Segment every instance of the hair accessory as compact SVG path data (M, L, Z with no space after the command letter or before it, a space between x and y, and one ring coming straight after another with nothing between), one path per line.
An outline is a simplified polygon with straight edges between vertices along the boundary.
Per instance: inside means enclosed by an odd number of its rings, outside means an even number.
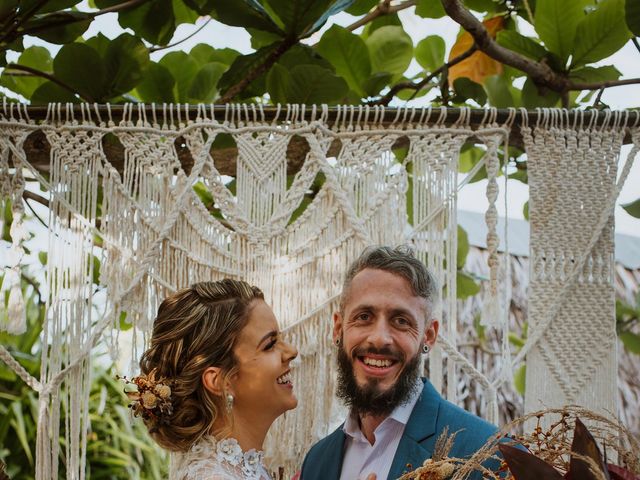
M142 374L129 380L125 377L116 376L116 378L125 382L125 393L132 402L128 405L131 409L134 416L140 416L146 421L152 424L150 431L153 431L153 426L158 423L166 423L168 419L173 413L173 407L171 399L171 386L172 382L163 377L156 378L156 370L154 369L148 375ZM135 385L137 390L128 390L126 385Z
M230 412L232 411L234 400L234 396L230 393L229 392L226 396L226 403L227 411Z
M422 352L425 354L429 353L430 349L430 346L427 344L423 344L422 348Z

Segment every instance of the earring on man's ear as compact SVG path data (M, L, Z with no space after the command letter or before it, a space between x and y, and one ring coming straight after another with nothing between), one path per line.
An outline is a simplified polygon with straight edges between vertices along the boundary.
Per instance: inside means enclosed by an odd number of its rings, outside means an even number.
M226 407L228 412L231 412L233 407L234 400L234 396L230 393L229 392L226 396Z
M430 346L427 344L423 344L422 351L422 353L426 354L429 353L430 349Z
M336 338L335 342L334 342L336 347L339 347L341 344L341 340L340 338Z

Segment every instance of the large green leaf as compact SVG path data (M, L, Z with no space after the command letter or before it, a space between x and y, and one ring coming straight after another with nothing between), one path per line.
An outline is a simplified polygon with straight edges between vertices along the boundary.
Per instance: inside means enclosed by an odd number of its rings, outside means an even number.
M389 85L392 79L393 75L389 73L385 72L379 72L374 74L368 79L363 83L363 88L367 96L375 96L379 94L385 87Z
M549 90L540 90L531 79L527 77L522 90L522 103L524 107L533 109L539 107L552 107L556 106L560 99L560 96L557 92Z
M503 30L498 33L496 39L497 43L511 50L538 61L548 55L548 53L544 47L532 39L524 36L517 32L512 30Z
M640 36L640 1L636 0L626 0L625 7L625 13L626 23L631 32L636 36Z
M118 21L123 28L131 28L139 36L156 45L166 45L171 39L175 31L176 25L173 7L172 0L154 0L145 3L135 8L125 10L119 13Z
M344 10L351 15L358 16L366 14L378 4L378 0L355 0L350 7Z
M366 44L369 50L373 72L389 72L396 76L401 76L407 69L413 57L413 45L410 37L400 26L384 26L374 31L366 40Z
M145 71L141 82L136 86L136 90L139 97L143 102L171 103L176 101L173 90L175 85L175 81L169 70L164 66L160 64L152 62Z
M539 36L549 50L559 56L564 64L571 54L574 47L574 42L577 26L584 17L585 0L537 0L535 12L535 29ZM586 40L578 36L578 42Z
M48 42L56 44L64 44L72 42L82 35L88 28L91 23L93 17L86 12L68 11L67 11L34 16L33 20L28 21L24 26L25 31L33 32L31 34Z
M219 21L228 25L246 28L253 28L274 33L284 37L284 32L273 20L262 5L256 0L236 0L232 1L224 0L210 0L208 3L212 5L215 10L215 18Z
M44 78L29 75L24 72L16 72L20 75L11 75L12 72L5 69L0 78L0 85L1 85L29 99L35 90L46 81ZM33 46L26 49L20 56L16 63L20 65L25 65L46 73L51 73L52 69L52 59L49 52L46 48L38 46Z
M433 35L431 36L427 36L418 43L415 49L415 57L418 63L427 71L431 72L441 67L444 63L444 57L446 48L444 40L441 36Z
M196 60L200 66L202 66L208 63L215 62L221 63L228 66L232 64L235 59L240 55L240 52L230 48L216 49L207 44L198 44L191 49L190 56Z
M622 205L622 208L630 215L636 218L640 218L640 198L638 198L638 199L632 202Z
M596 9L587 15L577 26L576 43L571 64L574 67L596 62L608 57L624 46L631 36L626 27L624 9L624 0L604 0L598 4Z
M350 88L355 91L362 97L366 95L363 86L364 82L370 77L371 71L371 63L369 57L369 52L365 43L359 36L352 33L344 28L334 24L330 29L325 32L320 41L316 47L317 51L335 67L336 71L341 77L345 79Z
M483 87L479 84L465 77L460 77L455 80L453 84L453 88L456 93L456 98L453 100L459 103L463 103L469 99L475 101L479 106L483 106L486 103L487 95Z
M585 82L592 82L592 83L616 80L620 78L621 72L611 65L598 67L585 67L574 70L570 72L569 78L574 81Z
M316 65L335 72L335 67L329 61L324 58L314 49L306 45L300 43L295 45L282 55L278 61L279 64L289 69L293 68L296 66L309 64Z
M105 90L106 71L99 55L94 49L85 44L75 43L63 46L60 50L53 61L53 70L56 77L82 95L90 100L96 101L102 98Z
M291 37L300 38L304 37L312 33L322 25L330 15L337 13L350 5L354 0L265 0L264 5L267 10L278 25L283 30Z
M160 59L159 64L167 68L174 79L175 83L173 88L174 92L174 98L179 102L188 102L188 91L192 81L199 69L198 63L192 58L184 52L171 52Z
M456 262L458 270L464 267L469 250L469 244L467 232L458 224L457 231L457 258Z
M509 85L504 77L500 75L493 75L486 78L484 82L484 86L488 96L491 106L498 108L506 108L514 106L514 99L510 90Z
M519 394L523 396L525 395L526 383L526 364L522 364L516 371L514 374L513 383L514 387Z
M344 80L328 70L316 65L301 65L289 70L277 64L271 70L267 78L267 89L273 102L309 104L318 103L332 103L342 98L349 91L348 86Z
M199 16L197 12L186 5L186 3L180 0L172 0L173 12L175 20L175 25L177 26L183 23L191 24L195 23Z
M640 355L640 335L629 331L626 331L619 334L619 337L623 344L626 349L631 352Z
M105 53L104 62L106 70L107 83L105 96L111 98L123 93L125 93L132 89L140 82L143 77L144 72L150 63L148 50L141 40L127 33L124 33L109 43L109 45Z
M44 2L37 0L19 0L21 11L25 12L30 11L37 5L37 13L45 13L58 11L67 9L81 3L80 0L51 0ZM18 3L16 2L6 2L8 3ZM5 3L5 2L0 2L0 4Z
M221 76L226 70L227 66L222 63L216 62L212 62L201 67L191 83L187 93L189 102L194 103L210 103L215 99L218 93L217 84Z
M476 282L470 275L462 271L458 271L456 276L457 296L458 299L464 299L477 294L480 290L480 286Z
M464 0L465 6L472 10L479 12L483 12L494 13L500 10L504 11L506 9L500 4L503 3L493 0Z
M444 9L440 0L418 0L415 10L416 15L426 18L432 18L436 19L446 16L446 13Z

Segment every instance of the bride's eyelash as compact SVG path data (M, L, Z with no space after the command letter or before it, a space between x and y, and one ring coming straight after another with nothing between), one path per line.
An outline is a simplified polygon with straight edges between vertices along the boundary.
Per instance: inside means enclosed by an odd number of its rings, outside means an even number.
M273 348L276 344L278 340L278 337L273 337L265 347L265 350L269 350Z

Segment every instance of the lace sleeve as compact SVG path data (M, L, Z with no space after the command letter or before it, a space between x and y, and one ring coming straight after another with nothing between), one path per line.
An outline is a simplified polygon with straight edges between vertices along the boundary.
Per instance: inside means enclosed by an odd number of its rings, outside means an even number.
M222 463L211 459L201 460L192 463L185 468L184 474L181 478L181 480L236 480L241 477L233 466Z

